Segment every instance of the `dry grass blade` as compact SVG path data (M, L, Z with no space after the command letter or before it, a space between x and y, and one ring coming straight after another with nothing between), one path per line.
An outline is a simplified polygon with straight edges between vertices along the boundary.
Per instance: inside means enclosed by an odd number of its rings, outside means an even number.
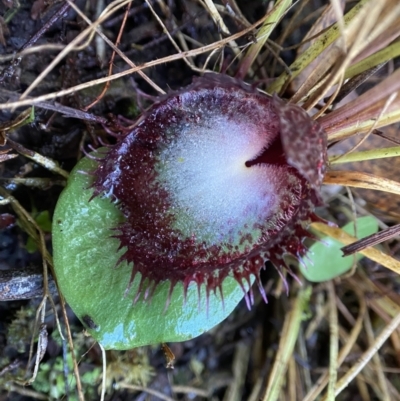
M266 15L255 23L239 32L229 37L205 46L192 50L176 54L151 61L139 66L114 74L110 76L94 80L62 90L35 97L31 99L25 99L0 105L0 110L11 109L27 105L33 105L46 100L56 98L75 93L81 90L114 80L160 64L182 59L186 57L194 56L213 51L213 50L221 48L230 42L239 38L254 30L254 29L265 21ZM97 20L95 24L99 24Z
M330 401L335 401L335 388L337 379L338 353L339 342L338 325L338 314L335 300L336 300L335 288L333 282L329 281L327 284L328 295L329 301L329 320L330 334L329 371L329 380L327 398Z
M250 47L242 59L238 69L237 76L239 78L244 78L253 64L256 58L259 53L275 27L280 20L290 7L292 4L292 0L280 0L275 3L274 8L269 12L265 20L256 37L256 41Z
M349 79L370 69L381 64L400 56L400 41L396 41L396 42L374 54L368 57L363 59L359 62L349 67L346 71L345 75L345 79Z
M367 133L374 129L378 129L396 123L400 121L400 108L395 109L393 106L393 111L381 115L378 121L376 117L356 118L355 116L347 120L339 121L326 130L328 133L328 137L331 142L347 138L355 134L363 133ZM379 115L379 109L374 113L368 112L368 114L372 114ZM399 102L395 101L398 107Z
M400 156L400 146L395 147L384 148L365 151L348 153L344 155L332 155L329 161L330 165L340 164L352 162L371 160Z
M329 54L339 46L339 50L332 57L337 57L337 61L332 63L333 68L326 80L321 81L321 85L316 85L316 87L313 91L310 87L310 93L304 107L309 111L330 91L334 84L337 84L336 91L337 93L344 79L346 69L356 57L367 46L369 42L381 32L381 25L385 26L386 22L380 20L381 13L385 10L385 7L389 7L390 0L387 0L385 5L385 1L379 2L369 2L362 8L355 18L353 18L346 28L339 40L333 46L328 53ZM400 14L400 8L396 7L389 19L396 19L398 14ZM329 102L316 116L320 115L329 107Z
M390 401L391 399L388 389L387 383L383 369L382 363L380 358L379 353L375 353L372 358L374 363L373 369L374 369L378 377L379 386L382 393L382 399L385 401ZM368 313L366 313L364 319L364 324L366 331L368 339L368 345L373 346L375 339L374 332L370 317Z
M340 33L338 28L338 24L335 24L323 34L300 56L296 60L290 67L291 75L285 72L278 77L268 88L268 93L280 92L283 87L286 87L289 82L299 75L301 71L320 55L323 51L339 37ZM362 0L344 16L344 23L347 24L355 17L356 17L364 5L368 3L368 0Z
M302 84L297 91L290 100L291 102L296 103L300 102L303 97L309 96L311 90L317 85L327 72L331 69L333 65L337 64L340 59L343 58L343 50L336 46L331 46L325 54L321 61L319 61Z
M364 316L367 310L367 306L365 301L363 292L356 286L352 286L352 289L355 293L358 299L359 305L359 309L357 318L353 326L350 334L346 336L345 341L343 341L344 346L340 350L338 357L337 364L339 369L351 351L357 340L363 328L363 324ZM312 388L302 401L314 401L327 385L329 381L329 371L327 371L321 375ZM310 332L309 336L312 334Z
M311 293L311 287L309 286L300 289L291 311L286 315L278 350L272 370L270 374L266 391L262 399L264 401L275 401L279 399L279 396L289 361L292 355L301 323L303 319L303 313L306 309Z
M12 148L17 151L21 154L30 159L49 170L64 177L65 178L69 178L69 173L63 169L59 167L58 163L53 160L49 158L45 157L38 153L30 150L15 142L9 139L8 138L8 142Z
M213 1L211 0L204 0L209 12L217 26L222 31L224 35L230 35L229 29L228 28L225 24L218 11Z
M384 108L387 99L392 95L400 90L400 70L396 70L393 74L370 90L351 102L337 109L331 113L319 119L319 121L329 135L332 132L341 130L353 123L358 123L367 119L378 118ZM388 107L387 112L398 111L398 99L394 99Z
M245 343L242 342L237 344L235 351L234 359L232 369L233 367L233 377L232 381L225 394L223 401L241 401L243 398L243 388L245 381L246 375L248 368L248 364L250 357L251 342Z
M125 389L134 391L138 391L152 395L158 398L163 401L175 401L174 399L170 397L163 394L162 392L158 391L152 389L137 385L132 385L128 384L121 382L123 383L116 383L114 387L116 389Z
M359 359L359 362L354 365L338 382L335 391L336 396L340 394L365 366L371 359L376 353L393 332L400 324L400 313L393 318L389 324L383 329L381 333L376 339L372 345L363 353ZM327 397L323 397L322 401L327 401Z
M349 186L350 187L378 190L400 195L400 183L392 180L370 174L354 171L329 171L325 176L324 180L324 184Z
M342 85L338 94L335 98L335 102L339 103L369 79L384 67L387 63L386 61L377 65L366 70L350 79L346 80L346 76L343 78L347 81Z
M20 99L24 99L32 92L34 88L38 86L54 67L71 51L75 48L80 45L84 46L84 47L88 45L94 36L95 32L94 28L97 27L114 12L118 9L132 1L130 0L115 0L103 11L102 15L98 18L94 24L90 26L82 32L65 47L44 70L31 84L25 91L21 96ZM88 41L82 45L83 40L87 37L89 37ZM69 5L73 4L71 1Z

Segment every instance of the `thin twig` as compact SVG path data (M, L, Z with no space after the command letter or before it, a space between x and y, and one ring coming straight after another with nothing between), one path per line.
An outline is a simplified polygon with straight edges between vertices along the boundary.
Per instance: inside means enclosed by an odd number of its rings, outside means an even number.
M83 111L66 106L56 102L50 102L44 101L35 103L35 107L43 108L43 109L55 111L62 115L66 117L79 119L94 122L101 124L106 124L109 122L106 118L99 116ZM15 92L0 88L0 97L8 99L6 101L12 100L16 100L19 98L19 94ZM26 99L35 99L30 97L29 97Z
M340 394L366 365L370 361L373 356L381 347L393 332L400 324L400 313L395 316L387 326L383 329L381 333L376 339L374 343L363 353L359 359L359 362L354 365L338 382L335 391L336 396ZM326 401L325 397L322 401Z
M388 228L378 233L375 233L364 238L363 238L356 242L342 248L343 256L347 256L365 249L376 245L400 235L400 224L396 225Z
M127 19L131 6L132 3L129 3L126 8L124 15L124 17L121 23L117 38L115 42L115 47L119 46ZM110 85L110 81L108 81L101 92L92 103L91 103L84 108L86 112L96 104L103 98L108 89ZM113 50L109 63L109 75L112 75L113 68L115 56L116 54L115 50Z
M125 389L144 392L159 398L164 401L175 401L174 399L156 390L137 385L129 384L122 382L118 383L117 382L114 386L115 389Z
M332 281L328 281L327 285L329 301L329 326L330 332L329 365L329 380L327 398L330 401L334 401L335 399L334 390L336 385L337 377L338 355L338 344L339 340L338 327L338 320L337 309L335 301L336 297L334 285Z
M69 10L70 4L64 3L49 19L46 23L44 23L36 33L19 49L18 53L20 53L26 49L30 47L37 42L44 33L56 22ZM0 84L3 83L6 77L10 77L13 75L15 68L19 65L22 60L22 55L18 54L13 60L10 66L4 69L0 74Z
M158 65L185 58L202 54L224 46L232 40L240 38L250 32L263 22L266 18L265 16L249 27L229 37L205 46L203 47L185 52L174 54L166 57L151 61L139 66L105 77L94 80L81 84L62 90L38 96L32 99L25 99L5 104L0 104L0 110L9 109L27 105L33 105L46 100L64 96L111 80L115 80L139 71Z
M90 27L92 27L95 32L114 50L112 51L116 53L132 68L136 67L136 64L131 61L117 46L117 45L112 43L104 34L101 30L97 22L93 23L83 14L81 10L72 3L71 2L71 6ZM138 71L138 74L151 86L157 91L162 94L166 93L156 84L142 71ZM106 82L109 86L110 81ZM128 3L128 7L129 5L132 3ZM110 66L112 67L112 62ZM71 0L66 0L69 1Z

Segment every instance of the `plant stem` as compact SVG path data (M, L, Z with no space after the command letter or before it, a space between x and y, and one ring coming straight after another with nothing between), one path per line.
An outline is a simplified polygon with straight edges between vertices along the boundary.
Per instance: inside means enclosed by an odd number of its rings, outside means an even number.
M329 158L330 165L342 164L344 163L355 162L385 158L394 157L400 156L400 146L396 146L398 147L394 147L375 149L351 153L342 155L334 155Z
M296 343L301 323L304 318L304 312L307 310L312 288L311 286L305 286L300 289L291 311L286 317L282 331L281 341L269 379L267 389L262 400L265 401L275 401L279 399L281 388L284 381L286 371Z
M270 11L270 15L268 16L257 34L255 42L251 45L246 54L242 59L239 65L236 77L240 79L244 79L259 53L272 32L277 24L292 5L292 0L278 0L274 8Z
M306 67L320 55L324 49L325 49L339 37L341 33L337 23L333 25L323 34L303 53L299 56L289 68L291 72L290 76L285 70L268 88L268 93L280 92L282 88L286 86L288 80L294 78L300 74L304 69ZM352 19L357 15L360 10L369 0L362 0L347 13L344 17L346 27Z

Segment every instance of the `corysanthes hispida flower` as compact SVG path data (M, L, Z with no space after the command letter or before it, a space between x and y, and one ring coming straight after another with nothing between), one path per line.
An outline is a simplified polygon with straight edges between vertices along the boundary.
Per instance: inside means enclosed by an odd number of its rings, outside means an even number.
M122 136L97 167L93 187L95 195L107 194L116 202L126 220L114 230L124 252L121 258L132 266L131 283L137 273L141 273L141 282L135 300L144 292L144 298L150 297L159 283L169 280L171 293L178 282L182 282L185 293L191 282L206 286L207 292L221 290L221 284L228 275L232 275L242 287L254 275L264 298L265 294L259 278L259 273L269 259L279 271L288 267L284 259L287 254L301 260L305 252L303 241L309 234L306 227L317 218L313 210L319 202L318 191L321 185L326 165L326 135L318 123L312 120L300 106L289 103L275 96L265 95L239 81L223 75L212 74L203 78L195 79L194 83L180 91L173 92L156 103L140 117L130 133ZM251 296L246 299L249 306L252 301Z

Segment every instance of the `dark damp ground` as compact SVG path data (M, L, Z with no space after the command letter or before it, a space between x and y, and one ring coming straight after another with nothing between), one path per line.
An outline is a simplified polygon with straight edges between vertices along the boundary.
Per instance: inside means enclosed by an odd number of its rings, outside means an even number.
M165 368L167 361L160 345L124 352L108 352L107 361L109 365L106 400L202 400L223 401L258 400L268 379L280 338L284 319L290 308L290 298L278 284L278 275L270 264L261 276L269 295L265 305L256 289L255 306L249 312L243 300L227 319L214 330L190 341L169 345L176 358L173 370ZM77 398L70 371L65 367L68 358L56 328L52 311L48 310L45 320L49 333L49 343L36 380L32 386L23 387L12 380L23 375L28 359L35 314L39 301L35 300L0 302L0 401ZM61 12L66 2L57 0L1 0L0 5L0 57L34 46L49 44L68 45L87 25L70 7ZM34 122L14 130L8 137L27 149L57 161L63 169L70 171L85 151L113 141L101 124L63 115L37 106ZM4 188L33 216L47 211L50 217L42 216L43 227L47 227L62 188L59 177L21 155L0 165L0 174ZM144 1L139 0L132 3L119 48L137 65L177 53ZM30 95L35 96L71 87L106 75L112 51L108 46L101 47L93 40L84 50L67 54ZM196 0L169 0L162 3L153 1L154 8L176 39L179 30L190 47L211 43L221 38L218 29L203 6ZM116 116L120 115L133 120L149 102L141 93L156 95L155 90L138 75L131 75L113 82L103 98L89 110L92 114L106 118L111 127L115 127ZM7 205L0 208L3 215L0 237L0 270L41 267L41 255L28 244L28 239L13 208ZM46 49L18 58L2 61L0 68L0 98L2 103L14 99L12 95L24 92L54 58L58 51ZM82 326L69 310L69 314L86 400L98 400L101 380L101 353L90 338L84 336ZM302 328L301 346L295 348L296 363L308 371L308 378L299 379L299 392L306 394L301 382L316 379L329 362L329 326L324 322L307 339ZM182 60L161 64L144 72L165 91L187 85L196 74ZM299 42L315 19L307 17L329 1L314 0L307 3L298 20L308 18L284 40L285 47ZM56 99L62 105L81 110L99 95L99 86ZM272 78L267 71L273 70L276 76L283 68L270 53L266 53L253 66L256 81ZM264 14L269 2L258 0L242 0L236 2L249 22L254 22ZM115 43L124 13L120 10L103 23L103 32ZM76 0L76 4L91 21L96 19L98 0ZM222 65L230 75L234 75L237 62L231 50L225 49ZM40 188L13 183L14 177L25 178L33 177L47 179ZM324 288L316 286L310 305L310 317L315 316L316 306L326 295ZM350 290L337 288L337 294L349 308L357 305ZM343 400L361 400L357 385L351 384L341 396ZM0 111L0 121L6 122L15 118L24 108L11 111ZM128 66L118 55L114 61L113 73L124 71ZM295 50L281 52L281 59L288 65L294 60ZM225 21L233 34L243 27L228 16ZM208 54L195 57L196 66L202 66L207 59ZM222 62L214 56L210 65L217 71ZM159 391L166 398L161 398L140 388ZM51 250L51 236L46 230L47 249ZM351 323L343 319L342 325L350 330ZM286 22L272 37L277 38ZM237 40L239 45L247 42L248 38ZM105 0L102 9L111 2ZM338 219L344 216L334 212ZM129 385L139 386L128 390ZM65 375L69 386L64 384Z

